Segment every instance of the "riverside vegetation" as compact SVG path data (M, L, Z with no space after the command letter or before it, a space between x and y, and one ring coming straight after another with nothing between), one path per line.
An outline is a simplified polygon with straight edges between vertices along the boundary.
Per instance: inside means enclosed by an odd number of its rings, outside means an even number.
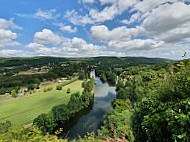
M117 88L117 96L112 102L113 109L108 112L104 119L104 124L98 132L97 137L93 134L88 134L85 138L72 141L102 141L106 140L115 141L120 137L120 141L140 142L144 141L167 142L186 142L190 141L190 89L190 60L183 60L183 61L168 63L149 65L142 64L122 66L98 66L96 69L98 76L103 76L102 80L107 81L111 81L113 85L115 83ZM38 141L42 140L47 141L69 141L66 139L59 139L55 136L51 135L47 132L59 134L59 130L55 131L56 126L60 123L65 123L70 118L74 116L74 113L88 106L90 102L90 97L92 97L88 91L92 91L88 85L91 84L92 80L90 82L86 82L82 84L83 87L87 86L82 94L76 93L72 94L68 105L63 105L55 106L48 114L42 114L36 118L34 122L35 126L27 128L10 128L10 122L6 122L1 124L5 131L0 136L1 141L12 141L16 140L25 141ZM118 83L115 82L116 77L118 75ZM118 67L122 67L122 69L118 71Z

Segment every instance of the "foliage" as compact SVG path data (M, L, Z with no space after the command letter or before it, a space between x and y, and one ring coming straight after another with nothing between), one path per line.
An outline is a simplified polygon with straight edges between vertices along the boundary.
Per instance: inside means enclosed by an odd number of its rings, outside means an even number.
M36 88L34 88L33 92L36 93Z
M44 135L43 136L41 132L38 128L34 127L24 128L16 127L12 127L14 128L10 128L8 132L4 134L1 134L0 137L0 141L3 142L11 142L16 141L23 142L30 141L34 142L39 141L58 142L67 142L67 140L62 139L58 139L58 137L56 136L50 135L47 133Z
M50 87L47 87L49 88L46 88L42 91L45 92L50 91L54 88Z
M59 84L56 88L56 90L62 90L62 86L60 85Z
M76 77L72 79L62 83L60 83L61 86L65 86L78 80L80 78Z
M4 134L4 133L8 132L8 131L12 124L11 125L11 121L7 120L6 122L2 123L0 123L0 134Z
M131 121L130 123L131 112L127 111L127 110L120 113L114 110L110 110L107 114L104 119L104 126L102 126L101 130L98 131L99 135L99 136L104 137L102 136L108 137L112 137L116 138L120 137L124 137L131 142L134 141L134 138L131 126L130 125Z
M166 142L173 141L178 141L185 142L190 140L189 132L190 132L189 126L190 124L190 106L189 93L190 85L189 87L190 80L188 79L190 76L189 68L190 64L185 61L180 63L173 67L175 69L175 73L170 74L168 77L170 79L163 80L160 82L160 86L155 89L154 93L148 101L144 101L137 106L133 114L132 121L133 119L133 128L135 137L137 141L162 141Z
M129 99L125 100L126 99L115 99L112 101L112 105L115 110L120 111L129 110L130 109L130 105L131 103Z
M54 123L54 118L52 113L51 112L47 114L43 114L39 115L36 119L35 117L33 124L39 127L42 132L52 132L54 127L56 127L57 126L55 122Z
M67 90L68 95L71 91L71 89L69 87Z
M87 91L83 91L82 95L81 96L80 92L72 93L70 99L69 103L67 105L63 104L58 105L53 107L51 111L50 110L50 114L53 114L52 118L51 116L49 121L49 116L47 121L47 119L46 119L48 114L42 114L37 117L33 123L35 125L39 128L44 132L50 132L54 129L56 125L61 124L59 123L63 124L67 121L73 117L74 117L75 113L83 109L88 107L90 105L91 101L93 98L91 91L92 91L95 83L94 79L92 79L86 83L89 84L85 87L93 87L89 89L85 88L83 89ZM45 122L46 121L50 124L52 123L53 125L46 125Z
M17 95L15 90L12 90L11 93L12 97L15 98L18 96L19 95Z

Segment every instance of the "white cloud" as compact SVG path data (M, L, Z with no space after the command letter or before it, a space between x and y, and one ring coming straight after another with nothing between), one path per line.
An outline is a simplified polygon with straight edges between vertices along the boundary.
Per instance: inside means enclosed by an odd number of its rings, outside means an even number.
M41 32L37 32L34 36L34 43L31 43L25 46L27 49L35 55L55 56L72 57L82 57L101 56L108 56L113 54L116 56L123 56L126 54L124 53L113 51L107 51L107 50L106 46L99 45L95 45L91 43L87 43L84 39L76 37L71 38L67 38L59 36L50 30L46 29L45 29ZM58 40L54 45L46 47L45 44L47 44L54 43L53 41L57 41L56 38L61 39L65 39L63 40ZM43 40L42 38L43 36Z
M183 59L182 57L186 51L187 53L187 58L190 58L190 50L189 45L175 44L165 44L164 47L156 48L152 50L141 50L143 51L138 50L128 51L127 54L129 56L138 56L149 57L154 58L152 57L161 58L166 58L175 60L179 60Z
M85 3L94 3L96 1L94 0L82 0L84 4Z
M34 36L34 40L36 43L43 44L50 44L57 45L59 44L64 40L66 39L62 37L57 34L56 34L50 30L48 29L43 29L42 32L36 32Z
M111 49L120 50L126 51L131 50L150 50L160 47L165 43L163 42L161 42L150 39L133 39L135 40L123 41L110 41L108 44L108 45Z
M117 6L118 5L113 5L110 7L106 7L101 11L100 12L96 9L91 9L89 13L89 14L95 22L103 22L107 20L112 20L115 16L118 12L119 14L119 10Z
M141 24L133 28L129 28L125 26L117 27L109 30L107 26L103 25L93 26L91 28L91 36L94 41L102 42L106 43L110 49L121 51L127 51L127 53L134 52L141 56L140 52L146 52L146 55L148 55L148 52L156 54L155 50L162 49L162 51L157 52L160 55L164 55L164 53L171 54L177 54L177 48L174 52L172 50L174 43L179 45L183 42L190 41L190 6L182 2L175 2L178 0L170 0L170 4L167 0L155 1L145 0L140 2L133 5L132 11L137 10L137 12L132 15L129 20L123 20L122 22L126 24L130 24L137 21ZM168 50L163 51L166 46ZM141 7L142 5L146 5L145 7ZM176 47L181 47L180 45Z
M126 10L135 4L137 0L114 0L109 1L100 1L101 5L110 3L113 5L109 6L106 6L103 10L99 11L99 10L94 8L90 10L88 14L83 15L83 16L79 14L74 9L71 11L68 10L65 15L64 18L66 18L72 23L76 25L95 24L93 23L103 22L108 20L112 20L116 17L114 16L120 15Z
M0 18L0 48L4 48L10 46L16 46L21 45L21 44L15 41L14 41L17 37L17 33L15 33L8 29L21 29L23 28L17 25L13 22L14 19L12 18L8 21L4 19Z
M8 30L0 29L0 48L3 48L9 46L17 46L21 44L15 41L12 41L17 38L17 34L12 32L13 31Z
M0 29L21 29L23 28L19 26L14 23L13 22L14 18L12 18L8 21L4 19L0 18Z
M22 17L31 18L45 20L52 20L53 19L54 20L59 17L60 17L60 14L57 14L57 13L56 9L44 10L44 11L40 9L39 9L35 12L37 13L31 14L22 14L16 13L17 16Z
M99 25L101 26L92 26L91 28L91 32L92 36L91 34L93 40L101 42L106 42L112 40L117 41L115 40L122 41L131 40L129 39L133 36L139 36L143 34L144 33L144 29L140 27L132 28L128 28L124 26L112 29L113 30L109 30L107 26L103 25Z
M66 31L70 33L74 33L78 31L79 30L75 27L73 28L69 25L66 26L61 23L57 24L54 24L59 26L61 31Z
M186 41L187 37L189 41L190 33L189 34L190 29L190 6L180 2L177 3L161 5L161 6L153 10L151 14L143 21L143 26L147 32L147 35L155 38L156 39L162 40L168 42L175 42Z
M1 57L24 57L28 55L28 53L22 50L11 50L3 49L5 50L0 50L0 53Z
M130 24L136 21L138 21L138 19L141 14L138 12L137 12L131 16L130 20L125 20L127 19L122 20L121 23L128 24Z
M90 24L94 24L95 22L93 19L88 16L88 14L87 14L83 16L79 15L78 12L77 12L73 9L74 10L69 11L71 10L67 10L65 16L64 14L64 18L68 19L69 21L75 25L83 25Z

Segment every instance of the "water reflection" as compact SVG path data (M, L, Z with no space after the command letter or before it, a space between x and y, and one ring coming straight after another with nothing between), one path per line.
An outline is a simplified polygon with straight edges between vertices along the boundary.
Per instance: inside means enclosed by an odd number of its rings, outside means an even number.
M106 83L102 84L99 78L95 77L96 85L93 104L88 108L76 114L76 116L64 125L64 133L62 133L62 137L73 138L78 138L79 134L82 138L88 132L95 132L102 126L103 122L103 117L107 112L108 110L112 109L112 107L110 101L116 96L115 87L111 87Z

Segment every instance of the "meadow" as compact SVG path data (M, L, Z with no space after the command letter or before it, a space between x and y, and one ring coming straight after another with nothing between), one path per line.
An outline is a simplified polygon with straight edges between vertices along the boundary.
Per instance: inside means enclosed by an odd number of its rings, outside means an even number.
M4 121L9 120L12 122L13 126L22 126L33 122L34 118L43 113L48 113L52 108L53 107L60 104L66 104L69 102L70 98L70 94L75 92L78 91L82 91L81 85L82 83L83 82L78 80L70 84L63 87L63 90L59 91L54 89L50 91L46 92L42 92L38 94L29 96L6 102L2 103L0 103L0 122L6 122ZM71 89L71 93L69 94L66 93L66 89L69 88ZM44 87L48 87L52 85L53 84L46 85L44 85Z

